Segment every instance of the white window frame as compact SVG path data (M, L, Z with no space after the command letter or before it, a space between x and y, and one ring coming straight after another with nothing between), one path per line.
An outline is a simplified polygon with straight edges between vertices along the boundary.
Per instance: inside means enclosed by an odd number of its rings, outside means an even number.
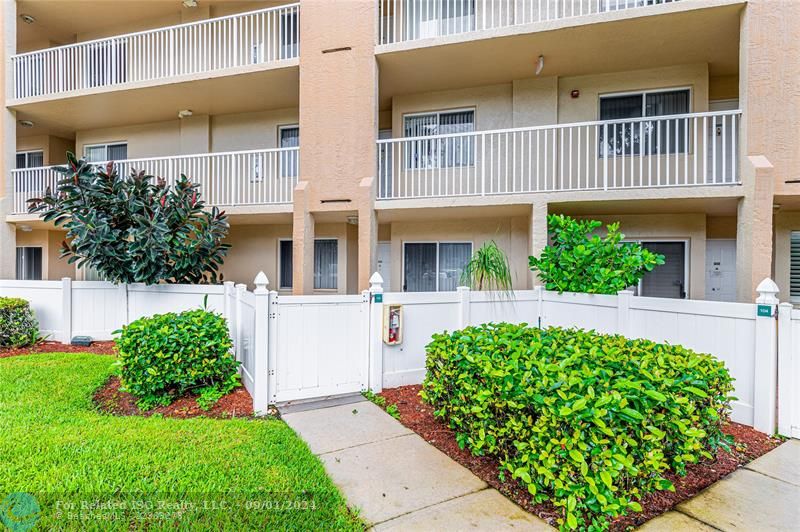
M283 282L284 280L281 275L282 268L281 251L281 242L293 242L293 238L278 238L277 262L278 268L277 267L278 287L279 290L293 290L293 286L285 286Z
M644 242L667 243L684 243L684 275L685 285L684 289L685 297L680 299L690 300L691 276L690 278L691 248L691 238L680 238L658 237L653 238L647 237L640 237L633 239L627 239L620 241L623 243L635 243L644 246ZM636 286L637 291L637 295L641 296L642 286L641 279Z
M314 263L314 251L312 248L312 290L316 292L337 293L339 290L340 279L339 278L342 269L339 266L340 259L342 258L341 251L342 251L341 244L341 239L338 237L315 237L313 242L322 241L336 241L337 257L337 264L336 287L332 288L314 288L314 278L316 273L313 269Z
M447 114L469 112L473 112L473 129L471 133L476 133L477 117L477 106L466 107L425 111L419 112L403 113L401 126L402 130L402 138L422 138L429 137L433 138L444 134L437 131L434 135L430 135L410 137L406 136L406 119L420 116L435 115L437 122L437 129L441 127L440 118L442 114ZM472 155L472 161L461 161L461 164L451 166L443 165L441 159L437 154L434 164L422 164L418 166L414 166L410 164L410 159L412 152L412 147L406 148L404 166L405 170L420 171L442 169L474 168L476 163L477 156L476 151L476 137L472 136L471 141L473 144L471 151Z
M285 173L284 169L291 160L291 158L286 155L286 152L280 152L279 157L278 177L290 179L297 178L299 175L299 162L295 156L294 160L297 161L295 165L296 166L294 175ZM282 131L292 129L298 129L298 145L299 143L300 127L298 122L293 124L288 124L278 125L276 136L277 134L276 143L278 149L282 149L281 142L281 135ZM263 179L262 177L259 181Z
M470 244L470 258L474 252L475 247L473 241L469 240L405 240L401 242L402 253L401 272L401 291L406 293L406 270L405 266L406 262L406 244L436 244L436 293L440 292L440 244Z
M601 105L601 100L605 98L609 98L625 96L642 95L642 118L655 118L661 116L671 116L669 115L655 115L648 117L646 114L646 95L668 92L681 91L689 91L689 113L693 112L694 105L693 86L676 86L674 87L666 87L655 89L646 89L614 92L598 94L598 99L596 112L597 120L600 121Z
M16 165L16 156L23 155L25 156L26 164L24 168L40 168L38 167L32 167L28 165L29 155L39 153L42 155L42 167L46 167L44 160L44 149L31 149L29 150L21 150L15 152L15 167Z
M129 144L127 140L122 140L120 141L113 141L101 143L89 144L85 144L83 147L83 159L87 158L87 153L88 149L92 148L96 148L103 147L105 150L105 160L95 162L91 164L96 164L110 161L108 160L108 147L115 145L126 145L126 152L129 148Z

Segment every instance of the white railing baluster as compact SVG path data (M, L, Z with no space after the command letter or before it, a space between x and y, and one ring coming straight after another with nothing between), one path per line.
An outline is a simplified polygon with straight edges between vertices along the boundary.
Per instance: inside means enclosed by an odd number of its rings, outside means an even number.
M161 28L34 51L11 56L12 67L15 75L14 98L19 99L57 94L71 91L122 85L227 68L244 66L251 62L262 63L298 57L299 4L294 4ZM273 41L282 41L286 44L280 54L262 52L260 58L257 47L273 46ZM281 18L285 21L285 35L280 35L281 30L279 22ZM273 21L272 27L263 28L264 18Z

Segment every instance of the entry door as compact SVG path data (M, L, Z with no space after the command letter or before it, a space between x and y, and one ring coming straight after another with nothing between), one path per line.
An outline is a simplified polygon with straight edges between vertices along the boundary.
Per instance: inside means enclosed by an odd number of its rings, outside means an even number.
M714 138L708 139L707 163L709 171L715 182L728 183L734 181L733 170L733 162L735 158L733 138L734 130L730 116L718 116L713 118L715 126L709 129L709 134ZM739 109L739 99L728 99L709 102L709 112L735 110ZM725 175L723 175L723 160L724 162ZM723 128L723 121L727 122Z
M717 301L736 301L736 243L735 239L707 240L706 249L706 299Z
M383 279L384 281L383 287L387 292L392 290L391 277L391 242L379 242L377 250L377 270Z
M687 298L686 261L686 242L642 242L642 246L653 252L665 255L665 264L658 266L652 271L647 273L642 279L640 292L642 296L672 298Z

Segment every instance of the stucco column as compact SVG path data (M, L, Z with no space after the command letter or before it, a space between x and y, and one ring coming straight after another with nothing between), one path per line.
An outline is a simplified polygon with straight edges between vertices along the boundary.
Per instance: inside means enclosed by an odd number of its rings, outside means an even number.
M0 123L0 144L2 148L0 155L0 279L14 279L16 275L16 229L14 225L5 222L7 215L13 211L14 186L9 171L14 167L16 147L16 113L6 108L6 103L12 94L13 88L13 78L10 67L10 58L16 51L16 1L5 1L0 12L0 26L3 35L2 62L3 68L0 68L0 85L3 89Z
M301 180L294 189L293 234L293 294L298 295L309 294L313 293L314 240L315 236L315 223L313 215L308 208L308 194L309 183Z
M359 219L358 232L358 291L369 289L370 285L369 279L376 270L377 236L378 229L377 218L373 205L373 200L375 196L375 178L369 178L361 179L358 203L359 207L358 214Z
M548 206L547 202L534 202L531 207L530 226L530 242L529 255L538 257L542 251L548 244L548 233L547 226ZM542 284L535 272L530 271L529 276L529 282L530 286L538 286Z
M742 178L744 182L750 185L745 196L739 200L737 218L737 242L736 246L737 282L737 299L741 302L752 302L756 296L756 288L763 279L772 276L773 220L773 200L774 182L773 167L764 156L750 156L743 158Z

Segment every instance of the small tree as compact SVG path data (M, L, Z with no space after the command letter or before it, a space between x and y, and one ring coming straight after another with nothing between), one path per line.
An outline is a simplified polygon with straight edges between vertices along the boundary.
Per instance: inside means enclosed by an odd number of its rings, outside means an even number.
M485 243L474 253L462 272L461 283L478 290L493 290L507 292L511 290L512 280L507 258L505 254L493 240Z
M226 214L214 207L209 213L200 197L199 185L193 183L183 174L172 188L161 179L133 170L129 178L119 178L113 163L108 163L104 169L68 154L68 166L55 169L65 177L58 181L55 192L48 188L44 197L30 200L29 213L39 213L43 221L51 221L68 232L62 244L61 257L68 257L68 262L96 269L103 278L116 283L213 283L221 279L219 269L230 246L222 243L229 230Z
M549 215L548 228L552 244L544 248L540 257L529 257L530 269L536 271L548 290L609 294L613 294L637 284L647 272L664 263L664 256L650 251L635 243L622 243L625 235L620 232L618 223L608 224L606 236L601 237L595 232L603 223L593 220L576 220L564 215Z

